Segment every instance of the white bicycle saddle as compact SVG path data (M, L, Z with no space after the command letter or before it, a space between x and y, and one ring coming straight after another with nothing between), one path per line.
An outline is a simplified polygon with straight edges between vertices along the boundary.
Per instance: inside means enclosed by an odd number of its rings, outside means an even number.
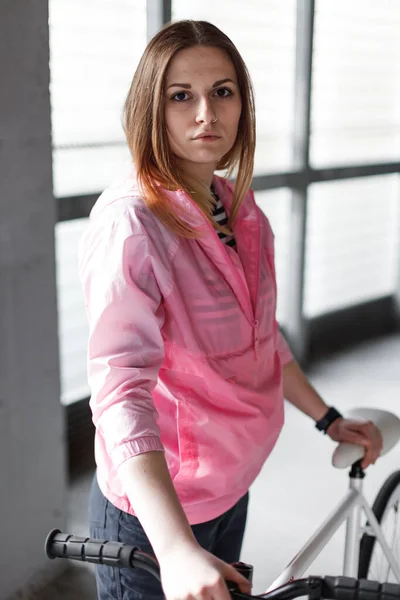
M383 439L383 447L381 456L388 452L396 445L400 438L400 419L395 415L387 411L369 408L359 408L348 411L344 416L349 419L361 421L372 421L378 428L381 432ZM363 447L357 445L346 443L339 443L333 454L332 463L334 467L342 469L349 468L352 464L364 457L364 451Z

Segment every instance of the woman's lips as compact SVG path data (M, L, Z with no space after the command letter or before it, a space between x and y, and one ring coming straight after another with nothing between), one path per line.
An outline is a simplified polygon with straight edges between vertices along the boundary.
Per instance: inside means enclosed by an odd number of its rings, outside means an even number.
M220 136L213 135L209 134L211 135L204 135L194 138L195 141L206 142L212 142L216 141L220 139Z

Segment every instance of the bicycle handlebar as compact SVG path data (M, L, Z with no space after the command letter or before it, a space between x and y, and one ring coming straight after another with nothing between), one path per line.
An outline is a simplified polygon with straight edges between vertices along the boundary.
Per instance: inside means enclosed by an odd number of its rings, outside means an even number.
M106 565L118 568L140 568L148 571L155 577L160 580L160 573L157 560L152 556L141 551L136 547L116 542L74 536L69 534L61 533L59 530L55 529L48 534L45 544L45 552L48 558L67 558L84 562Z
M307 596L312 600L400 600L400 584L382 583L366 580L361 580L345 577L328 577L310 577L293 581L263 595L253 596L239 592L235 584L227 582L228 588L233 600L249 600L259 598L271 600L289 600L302 596ZM48 534L45 544L45 553L49 559L63 558L127 569L139 568L148 571L160 581L160 572L158 563L155 557L143 552L136 547L121 543L84 537L79 537L63 533L55 529ZM237 563L245 567L245 563Z

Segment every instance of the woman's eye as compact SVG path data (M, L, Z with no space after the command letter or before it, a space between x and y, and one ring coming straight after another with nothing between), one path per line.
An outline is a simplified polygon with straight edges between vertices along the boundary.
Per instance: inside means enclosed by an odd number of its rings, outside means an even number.
M232 91L228 88L218 88L215 93L219 97L224 98L228 97L232 95Z
M180 102L187 100L188 96L188 94L187 93L182 91L175 94L172 98L172 100L174 100Z

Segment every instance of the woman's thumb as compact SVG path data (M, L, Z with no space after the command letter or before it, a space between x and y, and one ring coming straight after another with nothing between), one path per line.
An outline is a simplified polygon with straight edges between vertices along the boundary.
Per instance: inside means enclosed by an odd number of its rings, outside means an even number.
M251 584L248 579L247 579L241 574L237 570L234 566L227 564L223 574L225 579L229 581L233 582L237 584L241 592L248 594L250 594L251 590Z

